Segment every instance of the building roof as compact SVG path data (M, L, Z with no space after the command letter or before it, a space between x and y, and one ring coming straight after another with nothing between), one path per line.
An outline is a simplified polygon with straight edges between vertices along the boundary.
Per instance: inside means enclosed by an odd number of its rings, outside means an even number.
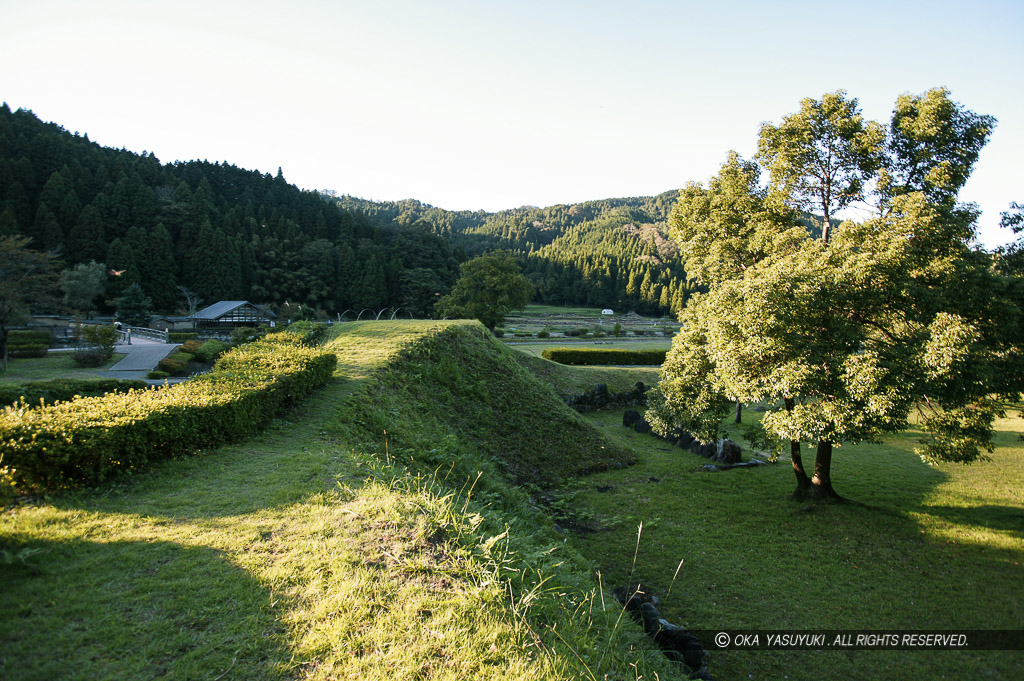
M203 320L216 320L241 307L248 305L267 317L276 317L273 313L263 307L255 305L246 301L221 301L196 312L193 318Z

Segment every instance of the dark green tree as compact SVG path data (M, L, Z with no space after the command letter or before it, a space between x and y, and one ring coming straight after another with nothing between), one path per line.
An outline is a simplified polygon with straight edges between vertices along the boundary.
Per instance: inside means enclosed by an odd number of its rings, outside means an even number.
M56 270L57 259L53 254L37 252L28 248L30 238L3 235L0 239L0 355L2 353L4 372L7 368L7 339L9 326L25 319L33 306L41 307L54 302L52 292L57 279Z
M64 295L63 300L65 306L79 315L83 315L87 319L96 309L96 300L103 296L108 276L106 264L91 261L87 263L80 263L69 269L63 271L60 275L59 286Z
M134 283L127 287L123 295L117 300L116 309L116 316L119 321L130 326L148 327L152 309L152 302L138 283Z
M502 323L509 312L525 308L535 293L534 287L522 273L517 263L508 252L500 251L480 256L464 263L460 267L461 275L451 293L441 298L436 307L438 316L477 319L492 331L498 324Z

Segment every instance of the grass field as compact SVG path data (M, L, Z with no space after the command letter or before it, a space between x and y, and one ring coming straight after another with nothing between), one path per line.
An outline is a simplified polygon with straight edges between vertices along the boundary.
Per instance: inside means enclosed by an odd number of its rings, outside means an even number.
M616 611L603 612L581 559L563 546L550 523L497 469L529 474L524 461L543 439L564 453L531 463L546 477L562 477L576 467L626 455L566 408L478 326L419 322L349 323L330 346L340 358L336 377L325 390L248 442L157 465L145 472L96 488L27 503L0 515L0 675L4 680L101 679L563 679L639 673L666 679L679 677L634 628L615 628ZM498 417L507 391L520 395L516 410Z
M115 353L104 366L97 368L81 368L74 362L71 352L54 352L50 351L45 357L34 358L10 359L7 372L0 372L0 383L21 383L48 380L54 378L96 378L103 371L122 359L123 355Z
M589 418L613 440L638 453L640 462L627 470L602 472L568 485L559 506L575 515L574 526L590 528L572 535L569 542L597 564L607 585L643 580L662 598L661 613L670 621L698 630L738 629L795 630L822 629L1024 629L1024 451L1019 438L1024 422L1016 418L1000 421L999 445L991 461L966 467L956 465L926 466L913 453L913 433L879 444L838 449L833 468L833 482L850 503L808 509L788 497L795 485L789 464L707 473L700 470L706 460L621 426L621 412L599 412ZM864 651L728 651L714 652L710 669L720 679L1024 679L1024 651L938 652Z
M509 343L510 347L518 351L540 357L543 350L558 347L592 347L604 349L653 350L670 350L672 342L670 338L659 339L655 338L611 338L600 339L571 339L559 338L546 341L514 341Z
M882 444L841 448L833 464L834 483L849 503L811 508L788 500L794 482L787 464L709 473L699 470L705 460L621 427L621 411L599 411L584 418L567 411L557 397L606 383L614 390L655 379L655 369L566 367L508 349L472 323L406 322L347 323L330 345L340 362L329 386L250 441L162 464L97 488L35 500L0 514L0 679L110 679L651 679L683 678L615 607L610 588L641 579L660 597L663 617L692 629L1024 629L1024 452L1021 419L1003 420L994 460L968 467L926 466L912 453L913 433ZM713 651L708 668L716 679L979 679L1009 681L1024 678L1024 651L935 652L849 651ZM557 535L548 512L573 529ZM579 478L583 469L606 469Z

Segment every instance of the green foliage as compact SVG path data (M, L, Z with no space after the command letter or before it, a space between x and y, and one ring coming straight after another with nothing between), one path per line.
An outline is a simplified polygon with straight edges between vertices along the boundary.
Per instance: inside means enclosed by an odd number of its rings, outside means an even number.
M144 381L98 378L100 379L76 379L61 378L42 381L34 381L19 385L0 385L0 404L7 405L22 402L29 408L35 407L42 403L50 404L71 400L77 397L86 397L99 396L114 392L127 392L134 389L143 389L147 386Z
M187 353L191 355L195 355L203 343L196 339L190 339L181 344L179 351Z
M186 352L179 351L171 355L162 359L158 362L157 369L172 376L184 376L188 374L189 366L189 362L193 359L193 355Z
M116 344L118 337L117 329L110 325L88 324L79 328L79 337L80 343L89 346L96 346L112 350Z
M31 344L25 343L8 346L8 355L12 358L37 358L46 356L50 347L48 343Z
M546 359L567 365L595 366L602 365L661 365L666 359L666 350L643 350L572 348L549 348L542 351L541 355Z
M197 360L204 363L212 362L229 349L231 348L227 343L215 339L211 339L198 347L192 352Z
M148 372L146 378L154 380L160 380L168 378L171 376L168 372L159 370L155 370Z
M55 272L56 262L54 254L40 253L27 248L31 239L16 236L0 236L0 354L3 358L5 371L7 367L7 328L28 316L31 307L45 305L53 300L52 290L56 277Z
M887 141L880 125L862 119L855 103L842 92L803 102L801 112L785 118L781 126L763 125L759 157L772 173L769 191L758 187L758 168L732 154L707 189L695 184L684 190L671 222L689 271L708 292L690 298L658 394L651 399L650 420L658 433L681 427L707 438L715 438L721 405L733 400L787 405L767 411L762 422L769 435L799 450L799 441L818 443L814 479L808 479L796 454L793 463L801 489L809 483L816 498L835 497L829 475L834 444L870 441L905 428L912 412L921 411L927 432L920 454L927 460L973 461L990 448L991 426L1006 400L1018 400L1024 385L1019 327L1023 312L1009 282L993 273L989 257L972 250L974 209L956 205L955 198L994 122L948 101L948 92L936 89L919 98L900 98ZM857 199L872 198L880 209L874 218L830 228L830 213ZM811 208L816 200L826 222L819 240L785 206ZM968 164L953 172L949 163Z
M269 327L237 327L231 331L231 344L238 345L251 342L265 335L270 331Z
M168 332L168 342L175 344L182 344L191 340L197 339L199 335L198 332Z
M71 310L88 316L92 312L96 310L95 300L103 295L107 278L107 265L93 261L86 263L79 263L72 268L61 272L59 286L64 295L63 301L65 306Z
M288 334L299 337L304 344L315 347L321 345L327 337L329 328L326 324L307 320L302 320L293 323L287 327Z
M127 287L124 293L117 301L116 315L118 320L130 326L149 327L151 315L152 302L138 283L134 283Z
M336 362L335 356L295 343L265 340L238 348L222 356L211 373L167 389L135 391L74 400L43 408L9 407L0 414L0 452L14 471L20 489L57 489L102 481L117 471L139 469L152 460L183 455L224 442L234 441L254 432L283 408L296 402L329 379Z
M118 336L118 332L113 326L105 325L90 324L81 326L79 330L79 343L73 352L73 359L78 366L93 368L101 366L112 357Z
M104 365L112 356L113 352L103 347L95 346L79 346L74 349L72 353L72 358L76 365L83 368L96 368Z
M22 345L34 345L45 344L48 348L52 341L52 336L49 331L41 330L10 330L7 335L8 343L8 348L12 350L15 346Z
M523 309L535 292L533 285L521 274L520 269L510 254L503 252L487 254L461 264L461 276L450 294L441 298L437 304L437 314L450 317L476 319L492 330L503 321L510 311Z
M772 190L804 210L821 211L824 217L823 241L830 241L831 219L837 211L864 197L870 183L883 163L882 149L886 138L884 128L876 122L863 120L856 98L849 99L843 90L823 95L821 101L808 98L801 101L801 111L785 117L778 127L768 123L763 124L760 132L758 157L770 171Z

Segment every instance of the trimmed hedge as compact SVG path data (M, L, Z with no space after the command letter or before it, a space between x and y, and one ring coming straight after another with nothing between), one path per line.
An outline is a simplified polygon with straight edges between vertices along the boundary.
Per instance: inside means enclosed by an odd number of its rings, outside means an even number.
M8 346L8 356L11 358L38 358L46 356L50 348L49 344L18 344L20 345Z
M52 337L50 331L12 330L7 333L7 350L9 358L36 358L46 356L52 342Z
M258 341L226 353L208 374L175 386L79 399L43 408L9 407L0 412L0 454L5 466L9 466L20 491L60 489L99 482L119 471L140 469L151 461L191 454L201 449L239 440L256 432L284 408L288 407L330 379L336 364L336 356L298 343L272 339Z
M668 350L592 349L554 348L542 350L542 357L566 365L663 365Z
M133 389L144 389L148 386L144 381L136 380L106 379L71 379L64 378L44 381L29 382L21 385L0 385L0 404L7 405L24 402L27 407L37 408L41 401L48 404L73 400L77 397L93 397L115 392L127 392Z
M43 344L50 346L52 339L51 331L27 330L10 330L7 335L7 340L8 346L17 345L30 345Z
M198 338L199 334L198 332L168 332L168 343L180 344Z

